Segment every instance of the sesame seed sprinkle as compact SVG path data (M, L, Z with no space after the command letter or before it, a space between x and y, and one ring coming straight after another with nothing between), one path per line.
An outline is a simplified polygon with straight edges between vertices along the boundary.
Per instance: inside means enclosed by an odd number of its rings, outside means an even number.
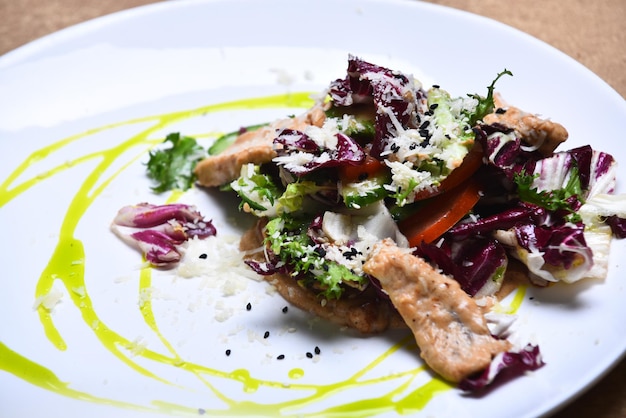
M252 307L251 303L247 303L246 308L247 311L249 311L253 308Z
M265 331L264 336L263 338L266 339L269 337L270 333L269 331Z
M205 253L203 253L199 255L199 258L202 259L207 259L208 255Z
M285 357L285 355L283 354L281 354L277 356L278 361L279 360L283 360Z

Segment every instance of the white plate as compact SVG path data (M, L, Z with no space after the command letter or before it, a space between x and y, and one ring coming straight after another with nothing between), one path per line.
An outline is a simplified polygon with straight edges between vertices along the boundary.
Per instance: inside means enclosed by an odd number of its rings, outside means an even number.
M242 1L169 2L132 10L84 23L32 43L0 58L0 161L3 286L0 295L0 369L0 403L3 416L36 416L63 411L64 416L135 416L140 410L152 414L205 414L329 415L406 415L422 412L427 416L533 417L553 410L587 387L618 361L626 349L625 269L618 256L625 253L624 242L614 242L609 277L603 282L526 292L516 327L521 337L540 344L547 366L478 398L466 397L453 389L438 391L443 386L423 369L414 346L402 344L404 332L364 338L309 319L294 308L283 314L284 302L260 283L244 279L245 288L228 297L203 278L177 279L165 272L140 275L140 256L117 240L107 229L118 208L143 201L161 203L171 196L152 195L143 170L150 139L160 139L176 130L188 135L213 134L300 111L286 106L215 111L204 107L231 101L323 89L329 81L344 76L348 52L437 83L454 94L483 93L497 72L509 68L516 76L500 80L498 88L509 102L563 123L570 132L569 148L588 143L626 162L626 150L620 144L626 112L624 100L587 69L547 45L499 23L454 10L409 1ZM222 235L240 231L243 226L232 219L237 204L217 193L193 190L180 197L211 217ZM61 300L50 312L32 309L37 296L46 291L46 283L61 292ZM114 147L135 139L138 145L116 154ZM189 118L176 120L178 110ZM318 346L320 354L307 358Z

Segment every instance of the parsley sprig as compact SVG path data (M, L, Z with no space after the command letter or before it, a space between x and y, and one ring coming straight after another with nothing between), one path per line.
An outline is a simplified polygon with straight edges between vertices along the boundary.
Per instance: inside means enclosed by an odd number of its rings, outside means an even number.
M207 155L206 150L198 144L194 138L180 135L180 133L171 133L165 138L164 143L171 143L171 147L150 151L147 166L147 176L158 183L151 188L154 192L159 193L175 189L183 191L190 189L196 179L194 172L195 165Z

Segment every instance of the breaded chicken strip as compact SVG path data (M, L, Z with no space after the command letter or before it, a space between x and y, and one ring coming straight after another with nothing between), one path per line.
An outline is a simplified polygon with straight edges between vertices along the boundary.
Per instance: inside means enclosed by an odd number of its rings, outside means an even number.
M568 131L560 124L537 116L505 103L502 99L499 94L495 94L494 99L496 111L484 117L483 121L488 124L497 123L501 124L515 130L524 139L527 144L537 149L543 155L547 156L551 155L558 146L568 138Z
M276 155L273 145L273 141L276 137L278 132L284 129L304 130L306 126L313 125L321 127L325 119L325 113L321 106L317 105L298 117L277 120L268 126L252 131L248 131L238 136L232 145L219 155L207 157L196 165L194 172L200 185L206 187L220 186L230 182L239 177L242 166L249 163L262 164L271 161Z
M400 314L413 333L422 357L432 370L451 382L458 382L474 373L486 369L496 354L509 350L512 346L508 341L495 339L491 334L481 309L471 297L461 289L459 283L447 276L440 273L424 260L411 254L408 250L397 247L392 240L386 239L377 244L371 256L362 268L365 272L377 278Z

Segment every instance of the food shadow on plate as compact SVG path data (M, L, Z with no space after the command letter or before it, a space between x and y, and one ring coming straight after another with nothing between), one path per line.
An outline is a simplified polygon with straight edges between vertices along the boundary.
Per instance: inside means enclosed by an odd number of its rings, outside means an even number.
M584 294L594 286L603 284L605 280L587 279L570 284L562 283L555 283L545 287L529 287L527 294L527 299L529 299L535 304L557 305L564 309L575 310L584 308L586 303L584 299Z
M372 347L384 347L391 348L397 345L406 354L414 358L416 365L422 364L417 346L411 332L408 328L390 329L377 333L363 333L357 330L341 325L320 317L301 309L284 300L279 294L274 294L270 304L274 306L268 311L266 307L261 315L252 315L245 319L246 327L250 329L258 330L260 335L265 331L267 335L271 335L272 340L294 338L305 341L311 341L320 347L345 347L347 343L367 350L370 343Z

